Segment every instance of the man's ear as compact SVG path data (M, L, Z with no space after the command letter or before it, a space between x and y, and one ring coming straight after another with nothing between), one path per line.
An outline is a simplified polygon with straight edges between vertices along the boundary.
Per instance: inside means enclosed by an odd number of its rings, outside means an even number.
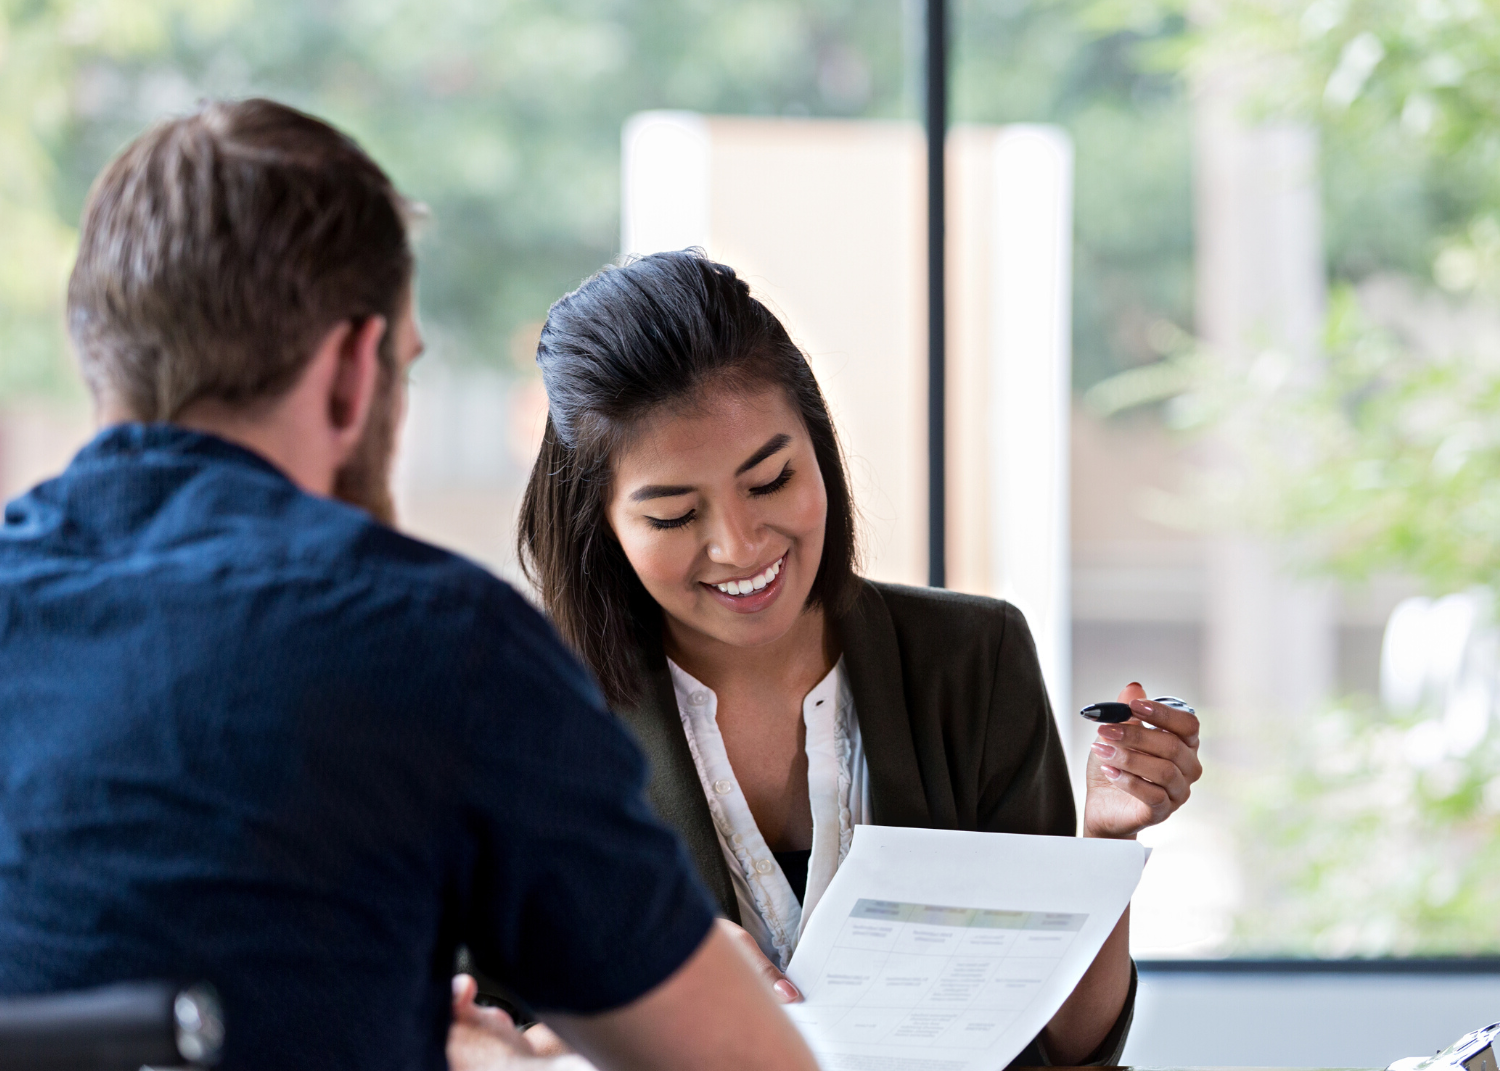
M330 430L349 452L360 441L374 401L381 373L379 348L387 328L386 318L376 315L359 322L341 324L325 342L336 347L335 364L327 395L327 417Z

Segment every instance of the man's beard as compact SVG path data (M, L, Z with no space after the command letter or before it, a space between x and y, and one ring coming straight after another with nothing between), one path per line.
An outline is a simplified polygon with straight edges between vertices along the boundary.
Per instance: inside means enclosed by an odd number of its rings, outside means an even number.
M334 498L363 509L384 525L395 527L396 513L390 483L397 431L402 406L397 376L391 368L392 361L381 360L378 379L363 434L352 455L336 473L332 490Z

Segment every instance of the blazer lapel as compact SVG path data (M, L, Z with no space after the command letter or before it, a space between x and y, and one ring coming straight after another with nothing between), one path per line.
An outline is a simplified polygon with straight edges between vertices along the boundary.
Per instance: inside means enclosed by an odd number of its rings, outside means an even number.
M657 814L678 833L685 845L702 881L718 902L723 916L736 923L740 921L737 898L681 722L671 678L664 659L653 659L645 674L646 692L638 703L619 712L647 756L651 770L647 794Z
M877 824L912 827L931 827L932 818L921 776L906 702L900 652L891 615L877 589L862 579L860 594L853 609L838 622L838 631L871 779L872 814Z

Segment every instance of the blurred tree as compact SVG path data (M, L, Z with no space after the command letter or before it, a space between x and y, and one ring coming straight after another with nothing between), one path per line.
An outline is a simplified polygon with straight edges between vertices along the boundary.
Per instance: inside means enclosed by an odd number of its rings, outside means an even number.
M130 0L104 0L88 3L0 1L0 237L5 255L0 262L0 396L13 391L58 389L70 382L60 357L64 344L60 313L62 292L75 241L70 192L80 183L67 167L68 146L74 125L76 83L86 57L124 65L165 49L171 23L179 20L205 30L220 24L233 8L221 0L205 2Z
M1416 578L1435 594L1500 586L1500 156L1500 4L1488 0L1220 0L1193 8L1199 20L1161 55L1188 78L1231 62L1257 71L1251 118L1309 123L1320 136L1330 302L1320 361L1310 369L1271 349L1237 358L1198 351L1187 339L1164 362L1101 382L1090 397L1105 411L1166 399L1168 421L1236 445L1241 464L1204 490L1216 516L1270 532L1298 549L1305 567L1355 582L1384 571ZM1500 951L1500 897L1491 878L1500 850L1500 734L1494 732L1500 665L1479 665L1479 735L1453 735L1454 702L1428 697L1416 710L1389 710L1356 698L1292 723L1274 717L1243 731L1278 760L1229 774L1249 891L1234 939L1239 951L1348 955L1471 953ZM1449 652L1455 665L1467 665L1468 649Z
M1239 498L1243 513L1278 532L1298 535L1311 563L1352 579L1387 569L1421 577L1435 592L1500 584L1500 516L1493 505L1500 490L1500 372L1487 324L1500 314L1500 6L1478 0L1223 0L1211 20L1186 32L1178 60L1186 72L1230 57L1273 72L1249 106L1268 120L1290 118L1315 125L1321 137L1330 301L1322 364L1314 375L1294 374L1274 352L1251 355L1243 369L1188 353L1174 359L1182 374L1153 377L1166 396L1191 379L1196 388L1173 404L1180 426L1234 425L1254 460ZM1114 391L1128 401L1151 400L1151 392Z
M1190 330L1192 320L1193 242L1192 227L1190 111L1182 77L1158 59L1157 52L1182 36L1186 23L1180 14L1164 8L1119 10L1087 0L955 0L953 112L962 121L991 123L1046 121L1068 129L1075 144L1073 383L1080 392L1121 371L1159 360L1164 324Z
M771 0L732 5L684 0L531 0L361 3L282 0L159 3L148 0L6 0L0 7L0 213L8 256L0 274L0 391L45 389L65 382L59 312L64 277L87 184L113 152L152 121L189 110L201 96L270 95L325 116L352 132L391 172L400 187L433 209L422 265L423 305L438 346L455 359L502 360L510 335L617 252L619 125L631 111L660 106L757 113L892 114L902 107L900 8L848 0L801 3Z
M0 0L0 231L9 255L0 271L0 394L66 388L70 382L60 321L62 286L87 185L113 152L152 121L190 109L203 96L270 95L328 117L365 143L405 191L433 209L422 258L423 307L436 348L452 359L503 362L552 301L617 253L620 126L630 113L650 107L723 113L888 117L914 114L911 72L916 5L895 0L590 0L469 2L465 0L202 0ZM1185 325L1190 312L1187 116L1174 80L1137 64L1135 44L1172 31L1173 21L1117 29L1093 24L1077 1L958 0L954 114L962 121L1057 120L1072 129L1078 142L1077 364L1080 386L1152 357L1145 326L1163 317Z

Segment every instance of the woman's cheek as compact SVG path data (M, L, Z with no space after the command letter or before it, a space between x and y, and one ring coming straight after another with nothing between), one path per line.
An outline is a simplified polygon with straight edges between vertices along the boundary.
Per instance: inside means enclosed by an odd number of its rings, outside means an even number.
M637 538L620 541L629 564L643 584L649 587L657 582L658 555L654 554L649 540Z
M627 555L641 580L647 587L659 590L680 588L687 579L682 563L691 560L691 556L683 554L676 544L681 540L669 538L649 540L644 546L637 547L637 556Z
M819 484L806 490L799 501L796 519L796 527L804 538L810 538L820 533L826 521L827 506L826 494Z

